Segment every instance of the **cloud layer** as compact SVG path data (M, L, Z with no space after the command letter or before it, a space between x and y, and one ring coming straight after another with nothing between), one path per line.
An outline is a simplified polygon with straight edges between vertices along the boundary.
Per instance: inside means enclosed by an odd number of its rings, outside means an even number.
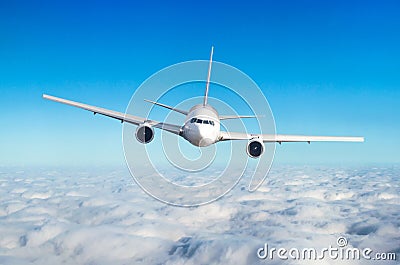
M107 170L88 172L64 170L0 168L0 264L221 264L281 264L281 260L259 260L256 251L266 243L273 247L298 248L313 247L317 249L337 245L336 240L340 235L347 238L349 247L370 248L377 252L395 252L400 258L400 167L375 168L275 167L259 190L253 193L246 191L248 180L245 176L234 190L218 201L201 207L183 208L169 206L157 201L146 194L136 185L126 170ZM308 264L309 261L288 260L284 264ZM326 259L324 264L341 264L344 262ZM365 260L347 262L347 264L364 264ZM387 260L381 264L397 264Z

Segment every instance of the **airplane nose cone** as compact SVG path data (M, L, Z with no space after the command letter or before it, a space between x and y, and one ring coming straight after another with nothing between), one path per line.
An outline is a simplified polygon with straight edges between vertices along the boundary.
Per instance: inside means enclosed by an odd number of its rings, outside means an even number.
M202 138L199 142L199 146L201 147L205 147L210 145L213 144L213 140L210 138Z
M205 147L203 146L208 146L214 143L213 137L212 136L212 132L211 130L207 130L207 128L203 128L199 130L200 137L199 146Z
M195 146L204 147L211 145L216 142L215 132L208 127L206 127L211 125L204 126L200 124L192 124L192 126L185 127L185 131L184 132L183 137Z

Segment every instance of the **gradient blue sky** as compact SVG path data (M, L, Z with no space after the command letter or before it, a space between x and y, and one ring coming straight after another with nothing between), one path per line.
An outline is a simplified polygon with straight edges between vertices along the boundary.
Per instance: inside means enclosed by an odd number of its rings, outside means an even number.
M274 113L278 133L366 136L365 144L336 143L286 144L277 147L276 162L309 164L322 163L399 163L400 133L400 5L398 1L281 1L247 2L229 1L216 3L201 1L197 3L152 1L126 3L122 1L1 1L0 6L0 165L115 165L124 163L121 139L121 123L108 118L92 115L85 111L42 100L41 94L46 93L116 110L124 111L133 92L151 74L169 65L183 61L208 58L210 46L215 45L214 59L238 67L256 81L266 96ZM210 91L211 96L218 97L218 91Z

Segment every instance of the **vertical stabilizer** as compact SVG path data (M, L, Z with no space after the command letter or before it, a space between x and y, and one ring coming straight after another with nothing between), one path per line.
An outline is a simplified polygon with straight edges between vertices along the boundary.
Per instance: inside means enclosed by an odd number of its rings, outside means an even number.
M206 87L204 98L203 106L207 105L208 97L209 86L211 73L212 63L213 51L214 47L212 45L211 50L210 60L209 64L208 73Z

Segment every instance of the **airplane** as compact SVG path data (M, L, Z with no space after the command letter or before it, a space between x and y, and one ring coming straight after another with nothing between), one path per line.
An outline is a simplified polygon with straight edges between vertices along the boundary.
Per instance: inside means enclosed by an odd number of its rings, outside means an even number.
M177 112L186 116L183 126L151 120L146 118L89 105L49 95L43 94L43 98L49 100L65 104L93 112L95 114L100 114L125 122L138 126L135 133L137 141L143 144L148 144L153 140L155 132L153 128L157 128L177 135L182 137L194 146L205 147L222 141L235 140L248 140L246 148L247 155L252 158L259 158L264 152L265 148L264 143L303 142L326 142L330 141L339 142L364 142L364 137L313 136L293 135L267 134L251 134L239 132L233 132L221 131L221 121L229 119L256 118L258 116L228 116L220 115L215 108L208 104L208 96L212 65L213 53L214 47L211 47L211 53L209 63L206 87L202 104L195 105L188 111L180 109L157 102L144 99L150 103Z

